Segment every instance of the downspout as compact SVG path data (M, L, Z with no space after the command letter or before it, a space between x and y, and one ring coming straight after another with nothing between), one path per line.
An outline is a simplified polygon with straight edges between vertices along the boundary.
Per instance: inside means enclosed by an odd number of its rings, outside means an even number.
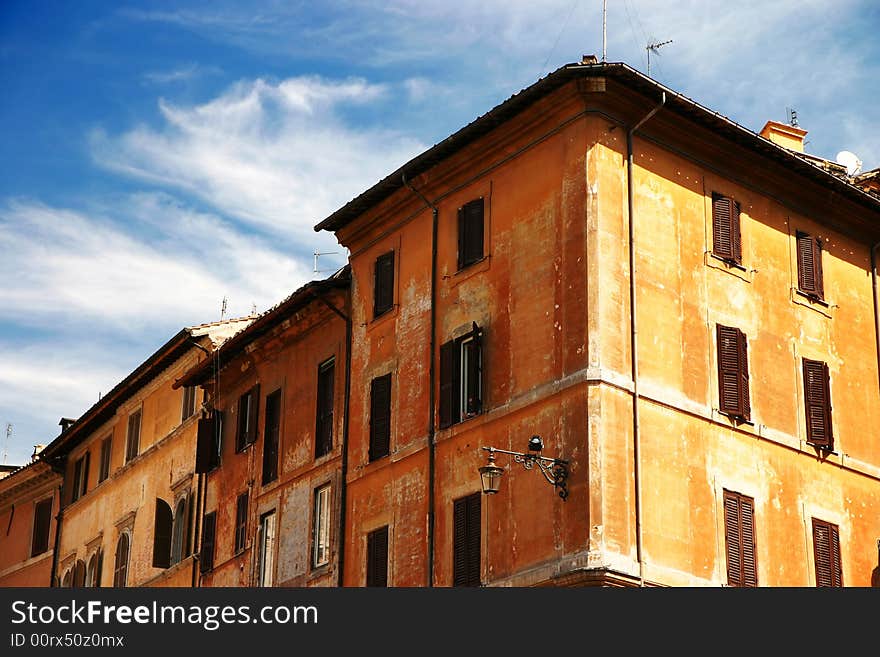
M870 251L873 297L873 306L875 325L875 336L878 366L878 384L880 384L880 308L877 307L880 302L878 298L878 264L877 251L880 246L880 241L872 246Z
M352 332L351 309L347 308L347 314L342 312L334 305L310 288L310 293L345 321L346 338L345 373L343 407L343 415L342 456L340 482L340 507L338 561L338 570L337 587L344 587L345 526L346 520L346 501L349 436L349 408L351 377L351 356ZM350 304L350 293L347 298Z
M201 529L204 512L203 505L203 488L206 484L204 473L197 473L197 489L195 509L194 515L195 523L190 541L192 546L191 554L193 555L192 563L191 586L193 588L199 587L201 582L200 573L200 563L199 554L201 547ZM204 351L208 358L213 358L212 352L191 338L190 343ZM217 361L213 361L215 390L217 382ZM199 548L198 552L195 547Z
M421 199L432 212L431 265L431 278L430 333L429 390L428 458L429 477L428 488L427 565L427 587L433 587L434 579L434 529L435 507L435 422L434 415L436 391L435 386L436 317L437 271L438 207L429 201L407 181L405 173L401 176L403 184Z
M59 510L55 517L56 525L53 552L52 566L51 566L49 587L54 587L57 575L63 516L64 507L63 506L64 480L64 466L59 466L55 463L50 463L50 468L55 472L62 476L62 480L58 487L58 492Z
M635 501L634 505L636 533L636 556L639 568L639 585L644 587L644 566L642 552L641 506L640 457L639 390L637 301L636 288L635 227L633 204L633 134L662 108L666 101L666 95L664 90L660 103L631 128L627 132L626 146L627 150L627 205L629 229L628 243L629 255L629 276L630 282L629 291L630 303L631 373L633 384L632 406L633 454L633 470Z

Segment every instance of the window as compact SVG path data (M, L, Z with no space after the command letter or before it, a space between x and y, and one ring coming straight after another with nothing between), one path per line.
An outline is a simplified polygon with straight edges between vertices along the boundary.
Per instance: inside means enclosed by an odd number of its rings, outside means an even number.
M442 345L440 351L440 427L444 428L478 414L482 411L482 330L474 323L470 333Z
M837 525L813 518L812 523L814 557L817 587L843 587L840 549L839 532Z
M796 235L798 274L798 287L801 292L816 300L822 300L824 296L821 241L817 238L803 232L798 231Z
M108 437L102 440L101 445L99 470L98 483L102 482L108 478L110 470L110 464L112 444L112 437Z
M86 587L86 566L85 562L81 560L77 560L73 570L73 577L72 586L78 588Z
M719 400L720 411L736 418L750 420L749 378L747 344L747 339L744 333L737 328L717 325L716 332L718 359Z
M259 395L259 383L245 393L239 398L238 409L238 420L236 438L236 451L240 452L255 442L257 434L258 407Z
M757 587L756 552L754 530L754 502L752 498L733 492L724 490L724 510L725 532L727 559L727 578L729 586L744 587Z
M197 436L196 473L201 474L209 472L219 466L222 446L222 412L214 409L209 417L198 419Z
M92 554L87 567L86 574L85 586L90 587L101 587L102 554L102 550L99 549Z
M31 556L33 557L47 551L49 547L49 540L51 525L53 498L48 498L35 504L34 511L34 522L33 527Z
M378 257L375 262L374 279L374 318L382 315L393 307L394 275L394 251L391 251Z
M728 197L713 192L712 199L713 251L714 255L729 263L741 265L742 261L742 255L740 221L740 206L738 202Z
M188 545L189 537L189 527L190 526L188 497L184 496L179 499L175 507L171 540L171 549L170 560L172 565L179 563L185 557L189 555Z
M313 536L312 567L316 568L325 565L329 562L330 548L330 502L331 486L327 484L314 490Z
M484 211L484 205L482 197L467 203L458 209L458 269L460 270L482 259L483 255Z
M127 584L127 571L129 555L129 537L128 533L122 533L119 537L116 548L114 574L113 587L125 587Z
M90 453L87 452L74 462L73 485L71 493L71 502L75 502L87 492L87 485L90 457Z
M125 462L127 463L138 455L139 449L139 440L141 425L141 409L131 414L128 419L126 450L126 455Z
M265 412L262 475L262 484L265 485L275 480L278 475L278 456L280 433L281 389L277 389L266 397Z
M262 587L272 587L274 578L275 522L276 522L275 511L273 510L261 515L260 522L260 543L258 585Z
M827 363L803 358L803 367L804 391L806 413L807 442L816 446L829 450L833 450L830 389L830 378Z
M202 533L199 556L199 565L201 574L207 572L213 569L214 561L215 543L216 523L216 511L212 511L204 516L203 521Z
M318 376L316 422L315 458L320 457L330 452L332 448L333 422L334 375L335 363L332 358L319 366Z
M246 545L247 514L248 510L248 492L244 492L238 496L236 506L236 517L234 541L234 551L236 554L244 550Z
M194 386L185 386L183 389L183 394L182 413L181 420L182 422L186 420L190 417L195 414L196 408L196 404L197 388Z
M391 403L391 372L373 379L371 383L370 433L369 454L369 460L373 461L388 455L390 450L390 425Z
M481 493L475 493L453 501L453 586L480 586L481 542L480 526L481 522Z
M387 580L388 570L388 525L369 532L367 536L367 542L366 587L385 587L389 584Z
M154 530L153 537L153 551L152 566L159 568L166 568L170 566L171 541L173 525L173 513L169 504L160 498L156 498L155 505Z

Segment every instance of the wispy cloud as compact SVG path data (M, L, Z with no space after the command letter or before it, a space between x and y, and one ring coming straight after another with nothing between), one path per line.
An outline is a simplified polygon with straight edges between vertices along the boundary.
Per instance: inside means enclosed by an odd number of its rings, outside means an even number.
M166 71L153 71L144 73L143 78L147 83L156 84L164 84L189 81L201 77L208 75L218 75L223 72L219 67L211 66L204 66L194 63L190 64Z

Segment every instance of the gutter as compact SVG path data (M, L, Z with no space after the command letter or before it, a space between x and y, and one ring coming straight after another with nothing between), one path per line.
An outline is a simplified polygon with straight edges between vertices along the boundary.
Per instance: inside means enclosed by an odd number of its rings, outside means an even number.
M636 131L656 114L666 104L666 94L664 90L659 104L627 131L626 139L627 159L627 204L629 231L628 239L630 284L629 288L630 308L631 373L633 384L632 407L633 429L633 465L635 497L636 556L639 568L639 586L644 587L644 568L642 542L641 509L641 487L639 461L640 441L639 392L637 302L636 287L635 227L633 208L633 136Z
M428 462L429 471L428 492L427 560L427 585L430 589L434 584L434 537L435 503L435 422L434 411L436 403L435 373L436 329L437 272L438 212L438 207L429 201L406 180L406 175L404 171L401 178L403 184L421 199L432 212L431 273L430 336L429 387Z

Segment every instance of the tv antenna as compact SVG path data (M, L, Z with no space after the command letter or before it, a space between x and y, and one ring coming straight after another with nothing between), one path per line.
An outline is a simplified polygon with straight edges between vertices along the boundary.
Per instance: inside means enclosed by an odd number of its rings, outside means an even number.
M329 255L338 254L338 252L320 252L316 249L314 252L314 262L313 273L317 274L321 272L318 267L318 260L319 256L325 255ZM323 271L328 271L327 269Z
M798 122L798 118L796 109L792 108L787 108L788 120L789 125L795 127L799 126Z
M607 23L607 0L603 0L602 19L603 30L602 63L606 63L606 55L607 33L606 27Z
M652 52L658 53L659 48L666 45L673 43L672 39L667 41L650 43L646 46L647 56L647 75L650 76L651 68L650 57Z
M220 321L221 320L222 322L225 318L226 313L227 309L227 298L225 295L222 300Z
M12 434L13 425L10 423L6 423L6 434L4 446L3 463L5 465L7 464L8 454L8 446L10 438Z

